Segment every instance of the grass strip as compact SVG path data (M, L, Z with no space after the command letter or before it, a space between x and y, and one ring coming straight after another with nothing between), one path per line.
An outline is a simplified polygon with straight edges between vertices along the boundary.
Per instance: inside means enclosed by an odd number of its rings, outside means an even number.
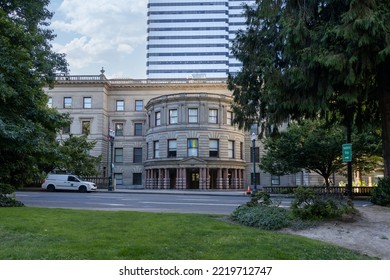
M241 260L331 260L342 259L346 260L369 259L369 257L334 245L302 237L251 228L230 223L223 220L223 216L192 214L150 213L119 211L102 211L34 208L23 207L19 208L0 208L0 260L110 260L126 259L137 260L230 260L234 259Z

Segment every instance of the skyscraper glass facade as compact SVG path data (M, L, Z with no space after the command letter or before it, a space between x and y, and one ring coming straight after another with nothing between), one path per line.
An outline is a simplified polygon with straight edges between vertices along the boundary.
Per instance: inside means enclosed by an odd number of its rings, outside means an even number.
M245 18L243 14L243 3L251 4L256 1L230 0L149 0L148 6L147 55L147 79L158 78L162 79L171 78L226 78L228 74L237 72L240 68L240 64L230 53L231 41L239 29L245 29Z

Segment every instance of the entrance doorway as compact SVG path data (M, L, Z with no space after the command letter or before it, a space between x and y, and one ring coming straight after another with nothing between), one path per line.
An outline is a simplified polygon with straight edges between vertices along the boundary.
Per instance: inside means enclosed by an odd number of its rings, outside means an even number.
M210 189L217 189L217 180L218 170L216 169L210 169L209 171L209 175Z
M169 169L169 185L170 189L175 189L176 187L176 179L177 173L176 169Z
M199 169L191 168L193 169L187 169L187 182L188 186L186 186L190 189L199 189L199 177L200 179L199 173Z

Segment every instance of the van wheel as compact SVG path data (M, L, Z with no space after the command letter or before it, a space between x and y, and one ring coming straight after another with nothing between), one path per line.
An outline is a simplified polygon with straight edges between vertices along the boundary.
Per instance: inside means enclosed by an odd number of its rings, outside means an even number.
M88 191L87 190L86 186L80 186L79 189L79 191L84 193Z
M56 191L55 190L55 186L51 184L47 186L47 191L52 192Z

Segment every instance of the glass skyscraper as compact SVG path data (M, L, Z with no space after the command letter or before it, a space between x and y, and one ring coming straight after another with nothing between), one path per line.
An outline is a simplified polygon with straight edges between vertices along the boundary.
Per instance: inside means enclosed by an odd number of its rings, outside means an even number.
M147 79L194 78L226 78L228 74L237 72L240 68L240 63L230 53L231 41L239 29L245 29L245 18L242 14L243 10L243 3L252 3L256 1L232 0L149 0L148 6L147 55Z

